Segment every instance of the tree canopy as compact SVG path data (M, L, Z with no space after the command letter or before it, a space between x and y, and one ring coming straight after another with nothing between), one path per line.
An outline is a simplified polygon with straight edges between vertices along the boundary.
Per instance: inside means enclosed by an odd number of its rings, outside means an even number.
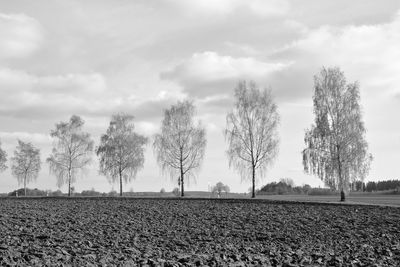
M7 169L7 164L6 166L7 159L7 155L6 151L4 151L1 147L1 141L0 143L0 172L1 172Z
M313 99L315 120L310 129L306 130L304 141L307 147L303 150L303 165L306 172L317 176L332 188L347 192L349 188L349 183L358 180L363 180L368 173L372 156L368 152L368 144L365 139L366 130L362 118L360 103L360 95L358 83L347 83L343 72L338 68L322 68L319 74L314 77L314 94Z
M206 132L204 127L199 122L196 126L193 120L195 112L195 108L192 102L184 101L171 106L170 109L165 110L164 117L161 127L161 133L155 135L153 146L155 152L157 156L157 161L161 167L162 171L168 171L173 181L179 176L178 184L181 186L180 194L184 197L184 178L193 177L195 173L199 168L203 160L206 144Z
M263 173L272 162L277 154L279 142L278 131L278 126L280 118L271 91L267 89L260 91L254 82L249 82L243 81L238 83L234 95L235 99L234 108L226 117L226 124L225 137L228 143L228 148L227 153L230 165L237 169L244 180L250 179L252 182L252 197L255 198L255 191L256 173L263 176Z
M126 183L136 177L138 171L143 167L144 161L144 147L147 142L147 138L134 132L133 116L125 114L117 114L112 116L107 132L101 136L100 145L97 147L96 152L100 159L100 172L108 177L111 182L119 181L120 185L120 194L122 197L123 189L123 179Z
M73 115L68 122L60 122L55 125L55 129L51 131L51 136L54 140L54 146L51 155L47 158L50 168L50 172L54 174L57 178L57 184L60 188L63 184L68 184L68 195L71 196L71 186L76 180L78 173L84 170L86 166L90 163L93 150L94 143L91 139L90 134L82 130L84 122L79 116Z
M24 194L26 197L26 184L32 181L37 179L39 172L41 168L40 154L40 150L36 148L30 143L25 143L18 139L18 145L14 151L14 155L11 159L12 164L11 168L13 176L17 178L19 184L24 184Z

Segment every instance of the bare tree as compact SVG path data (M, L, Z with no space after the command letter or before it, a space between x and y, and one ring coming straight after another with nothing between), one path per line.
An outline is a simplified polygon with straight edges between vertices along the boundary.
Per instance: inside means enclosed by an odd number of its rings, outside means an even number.
M40 154L40 150L35 148L31 143L26 143L18 140L18 145L14 153L14 157L11 158L12 165L11 167L13 176L17 178L19 184L23 183L24 187L24 194L26 197L26 184L32 181L37 179L39 171L40 171L41 167Z
M234 110L228 114L226 119L227 123L225 132L225 136L229 146L227 152L229 160L229 164L238 170L243 180L247 179L251 179L252 183L252 198L255 198L255 191L256 173L262 175L277 155L279 140L277 130L280 118L271 91L266 89L260 91L254 82L247 83L244 81L239 82L235 90L235 99Z
M198 170L203 159L206 145L205 129L200 123L195 127L193 120L195 112L195 106L190 101L184 101L171 106L171 108L165 111L160 134L156 134L153 146L154 150L157 155L157 160L163 171L168 171L173 180L179 175L178 183L181 188L180 192L182 197L184 196L184 177L188 178L194 175L194 171Z
M57 178L57 186L60 187L65 184L68 184L68 196L71 196L71 186L76 180L78 173L83 171L86 166L90 163L93 150L94 143L91 139L89 133L81 131L84 124L84 121L79 116L73 115L68 122L60 122L55 125L55 129L51 131L51 135L54 139L54 147L51 155L47 158L50 168L50 172L54 174Z
M365 134L366 130L362 119L361 108L359 103L360 99L359 86L357 82L348 84L342 71L338 68L322 68L321 72L314 77L314 96L313 96L315 120L310 129L306 131L304 140L307 147L303 150L303 163L304 169L307 173L316 175L330 187L341 191L341 200L345 201L345 195L349 188L349 183L359 179L363 180L368 173L372 156L368 152L368 144L365 139Z
M100 157L100 172L108 177L111 182L119 181L120 185L120 197L123 193L123 179L126 183L136 177L138 171L143 167L144 161L144 147L147 142L147 138L134 132L133 116L125 114L116 114L118 115L113 115L106 133L101 136L100 144L95 153Z
M230 190L229 186L222 183L223 182L219 182L212 188L212 192L214 195L216 192L219 198L224 191L226 194L230 192Z
M7 155L6 151L4 151L1 147L1 141L0 144L0 172L5 171L7 168L6 161L7 163Z

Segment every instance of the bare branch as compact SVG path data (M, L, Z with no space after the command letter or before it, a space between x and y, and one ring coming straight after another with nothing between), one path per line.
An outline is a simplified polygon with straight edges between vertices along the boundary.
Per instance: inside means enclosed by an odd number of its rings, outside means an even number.
M239 171L242 179L251 179L253 182L253 195L254 197L255 175L257 171L261 176L269 164L271 164L277 153L279 142L277 128L279 121L279 115L270 90L266 90L260 91L254 83L239 82L235 91L235 105L234 110L227 115L227 124L225 132L225 137L228 143L228 148L227 153L229 160L229 164Z
M82 129L84 122L79 116L73 115L68 122L61 122L57 124L55 129L51 131L51 135L54 139L54 146L51 155L47 158L50 168L50 173L53 173L57 178L57 186L60 187L67 183L69 186L69 195L71 185L75 182L77 173L84 171L85 167L91 162L91 157L93 150L94 143L91 139L89 133L83 132Z
M161 128L161 134L155 134L153 146L154 151L157 157L157 161L163 172L168 172L173 181L179 174L179 183L183 189L184 175L186 178L193 177L195 173L199 168L203 159L206 145L205 130L201 125L195 126L193 120L195 109L192 103L188 101L184 101L171 106L171 108L165 111L164 117ZM183 190L181 190L181 194L183 195Z
M18 145L14 151L14 155L11 159L12 164L11 168L13 176L17 178L19 184L23 184L26 191L26 185L32 181L37 179L39 171L40 171L41 167L40 154L40 150L36 148L30 143L26 143L18 140Z
M126 183L135 178L138 171L143 168L144 160L144 147L147 142L147 138L134 132L133 116L125 114L118 114L113 115L106 133L101 138L99 147L97 147L96 152L100 159L100 173L108 177L111 182L119 181L120 185L120 195L122 195L122 179Z

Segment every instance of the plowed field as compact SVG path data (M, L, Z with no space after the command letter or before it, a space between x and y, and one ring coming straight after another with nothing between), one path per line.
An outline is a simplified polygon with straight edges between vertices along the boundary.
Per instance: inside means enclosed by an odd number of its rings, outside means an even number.
M0 265L35 266L108 266L112 265L129 266L180 266L184 265L235 266L271 265L294 266L322 265L341 266L397 266L400 261L400 208L371 206L336 205L304 203L284 203L265 200L183 199L166 199L68 198L16 199L5 198L0 200Z

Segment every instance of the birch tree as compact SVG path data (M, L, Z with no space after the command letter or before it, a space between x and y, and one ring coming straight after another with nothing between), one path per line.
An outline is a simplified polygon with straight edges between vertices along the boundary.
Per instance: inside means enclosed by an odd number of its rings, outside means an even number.
M6 151L4 151L1 147L1 141L0 143L0 172L2 172L6 170L7 168L6 161L7 163L7 155Z
M51 131L51 136L54 140L54 146L51 155L46 159L50 167L50 172L56 176L57 180L57 186L60 187L66 183L68 186L68 196L71 196L71 186L76 180L77 175L84 170L86 166L90 163L93 150L94 143L91 139L89 133L83 131L82 129L84 122L79 116L73 115L68 122L60 122L55 125L55 129Z
M118 115L113 115L106 134L102 135L101 138L99 147L97 147L96 152L100 159L100 173L107 176L112 183L119 181L120 187L120 197L123 193L123 180L126 183L130 181L136 177L138 171L143 168L144 160L144 147L147 142L147 138L134 132L133 116L125 114L116 114Z
M12 172L12 175L16 177L19 185L22 184L24 185L24 196L26 196L26 184L37 179L39 172L41 168L40 154L40 150L36 148L30 143L26 143L18 140L18 145L14 151L14 155L11 159L12 164L11 168Z
M341 190L341 200L344 201L349 188L349 183L358 180L363 180L368 173L372 156L368 152L368 144L365 139L366 130L362 118L360 103L360 97L359 86L357 82L351 83L347 83L343 72L338 68L322 68L319 74L314 77L314 93L313 100L315 120L310 129L306 130L304 139L306 147L303 151L303 164L305 172L318 176L324 183L333 189Z
M196 126L193 120L195 113L195 107L190 101L184 101L171 106L171 108L165 111L160 134L155 135L153 146L155 154L157 155L157 160L163 172L168 171L173 181L179 175L178 184L181 188L180 192L182 197L184 196L184 184L185 178L193 177L196 171L198 171L203 159L206 145L206 132L204 127L199 122Z
M243 81L238 83L234 95L235 99L234 108L226 117L226 124L225 137L228 143L228 148L227 152L230 167L233 167L238 170L241 176L242 180L252 180L252 198L255 198L255 192L256 174L263 175L267 168L273 161L277 154L279 142L278 131L278 126L280 118L271 91L266 89L260 91L254 82L248 82Z

